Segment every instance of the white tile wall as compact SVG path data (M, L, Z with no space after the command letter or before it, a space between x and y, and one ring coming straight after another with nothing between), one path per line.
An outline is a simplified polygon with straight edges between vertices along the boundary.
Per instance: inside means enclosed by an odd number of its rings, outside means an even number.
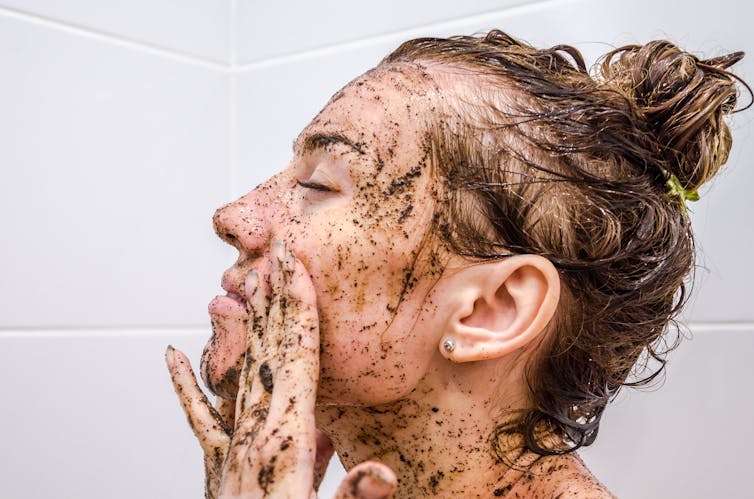
M754 427L748 422L754 407L754 364L750 361L754 346L754 327L719 326L692 327L693 338L685 343L671 356L665 383L658 390L638 392L634 390L624 392L606 413L597 442L581 454L589 466L621 499L751 498L751 447L754 442Z
M242 64L271 57L290 54L363 39L427 24L497 10L515 5L535 3L535 0L473 0L462 2L450 0L422 0L418 1L386 0L379 2L356 2L344 0L321 0L314 2L303 0L290 0L286 2L254 2L250 0L238 0L237 12L238 62Z
M103 33L153 46L210 60L228 62L230 50L229 24L231 0L132 0L125 2L89 0L3 0L0 9L29 14L68 25L79 26L91 31Z
M0 333L0 377L3 381L0 432L3 452L0 458L0 497L8 499L44 499L56 497L127 499L179 499L203 497L203 470L202 455L179 405L164 364L165 347L170 343L186 352L193 360L198 358L206 337L206 330L144 330L88 331L7 331Z
M286 166L291 157L292 142L298 134L327 102L330 96L352 79L378 63L387 50L384 44L324 57L306 58L291 64L283 64L242 72L237 75L237 155L237 171L236 196L244 193Z
M0 261L0 327L162 325L206 323L206 304L218 286L223 257L227 254L211 233L211 217L215 207L228 198L228 87L226 74L75 35L0 16L0 59L4 76L0 79L0 154L4 181L0 182L0 223L3 229L3 257Z
M126 2L8 0L0 6L0 220L0 376L4 379L0 417L0 497L202 497L201 456L169 385L162 358L166 343L184 347L196 363L208 331L205 304L218 289L220 273L234 258L211 233L210 218L215 207L259 183L288 163L292 139L335 91L409 37L467 33L499 27L538 45L575 43L591 60L614 45L666 36L704 54L716 55L725 50L754 51L747 23L754 9L737 1L605 2L586 0L347 3L342 1L258 3L247 0ZM748 497L748 451L754 444L754 434L744 424L754 399L750 353L754 352L754 299L748 285L754 281L754 236L748 222L754 209L751 197L754 117L751 111L734 120L735 147L727 170L693 210L706 271L699 271L702 284L689 315L696 336L673 355L666 384L657 392L624 394L607 414L598 443L583 454L595 472L623 498ZM320 496L329 497L344 471L335 463ZM752 55L736 68L740 75L754 82Z

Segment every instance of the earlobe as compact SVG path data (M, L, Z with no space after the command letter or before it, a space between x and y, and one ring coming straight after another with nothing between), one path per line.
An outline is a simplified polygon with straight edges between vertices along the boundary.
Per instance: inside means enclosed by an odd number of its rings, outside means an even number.
M560 284L558 272L550 261L538 255L519 255L496 261L472 264L454 273L452 286L456 291L453 295L451 310L445 328L446 333L440 342L440 351L448 359L455 362L468 362L500 357L524 347L543 333L555 312L560 294Z

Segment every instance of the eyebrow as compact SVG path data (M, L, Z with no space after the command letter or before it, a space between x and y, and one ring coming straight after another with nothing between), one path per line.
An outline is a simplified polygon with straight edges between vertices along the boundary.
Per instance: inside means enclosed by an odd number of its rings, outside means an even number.
M302 152L307 153L326 148L330 144L338 143L346 145L362 156L365 152L362 143L356 142L353 141L344 135L337 133L313 133L308 135L303 139L302 146ZM294 141L294 152L296 148L296 141Z

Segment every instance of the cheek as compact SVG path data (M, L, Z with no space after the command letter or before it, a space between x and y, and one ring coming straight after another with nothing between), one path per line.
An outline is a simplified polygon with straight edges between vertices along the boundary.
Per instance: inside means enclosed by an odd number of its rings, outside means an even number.
M378 300L369 300L363 307L357 309L354 301L348 299L323 302L321 319L322 345L320 395L324 402L347 403L371 405L389 402L404 396L414 388L425 373L437 346L436 336L440 328L430 321L437 315L428 296L433 279L425 279L408 292L395 309L404 283L401 270L391 273L383 273L379 277L364 283L368 296L377 295ZM379 300L382 295L389 300Z

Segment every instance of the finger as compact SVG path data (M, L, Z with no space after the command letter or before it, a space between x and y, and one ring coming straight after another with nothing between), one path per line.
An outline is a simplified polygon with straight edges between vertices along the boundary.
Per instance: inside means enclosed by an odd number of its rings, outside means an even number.
M293 269L286 263L289 263L289 255L286 243L282 241L274 241L271 247L271 260L270 283L273 298L273 302L280 300L286 284L289 279Z
M237 414L244 414L250 411L252 407L258 407L269 402L265 386L271 390L271 386L265 385L272 379L268 377L262 379L263 383L257 383L259 369L263 359L259 359L265 340L268 310L268 302L263 284L256 269L252 269L248 274L245 283L245 291L249 312L249 316L246 334L246 351L237 400Z
M226 449L230 441L230 430L199 387L188 359L182 352L169 346L166 352L166 361L174 387L192 429L206 455L215 455L219 449Z
M296 409L304 414L309 414L314 410L319 373L319 322L316 304L316 294L310 277L303 264L295 259L292 254L287 253L281 261L277 275L271 275L271 280L277 279L279 299L273 301L268 318L268 343L276 347L273 358L273 378L276 389L271 402L271 413L277 414L282 411L290 413L291 409Z
M270 277L271 287L277 287L276 296L270 307L264 346L274 383L266 427L275 429L271 439L273 449L280 443L276 449L281 469L287 466L289 471L276 482L277 490L286 490L290 487L300 487L306 484L306 493L313 488L315 477L317 441L314 412L319 371L319 335L315 293L309 274L300 262L296 262L292 255L288 254L283 259L279 259L279 268L273 270Z
M246 409L247 405L248 386L250 382L249 375L250 367L253 362L253 355L252 348L249 341L249 330L254 327L254 316L255 312L251 306L248 296L254 292L257 287L258 277L258 272L255 268L247 273L244 283L244 294L246 295L247 307L247 316L245 332L244 351L243 357L241 363L241 371L237 388L236 401L236 409L235 414L240 414Z
M234 428L235 408L236 404L235 400L229 399L223 397L217 396L215 402L215 406L220 418L224 421L228 428Z
M314 468L314 487L317 491L325 474L330 461L334 452L334 448L330 439L321 431L317 428L316 433L316 456Z
M318 333L315 296L311 280L301 264L299 269L292 255L285 253L282 244L276 243L272 249L269 282L272 295L265 329L261 338L250 330L249 341L257 362L257 369L249 368L250 385L246 411L238 416L236 431L229 456L229 463L239 463L238 467L228 464L227 477L238 477L235 489L229 485L228 492L245 489L245 481L256 478L265 493L272 495L285 493L288 497L307 497L313 487L317 444L314 411L319 364L318 349ZM299 277L304 286L292 286L294 277ZM289 378L301 378L297 384L287 383ZM309 305L308 309L299 305L304 302ZM307 324L306 330L302 330L302 324Z
M224 463L220 461L213 456L205 455L204 461L205 471L205 499L214 499L219 498L219 490L222 478L222 471Z
M350 470L336 492L334 499L387 499L392 498L397 488L397 478L391 469L382 463L371 461L361 463Z

